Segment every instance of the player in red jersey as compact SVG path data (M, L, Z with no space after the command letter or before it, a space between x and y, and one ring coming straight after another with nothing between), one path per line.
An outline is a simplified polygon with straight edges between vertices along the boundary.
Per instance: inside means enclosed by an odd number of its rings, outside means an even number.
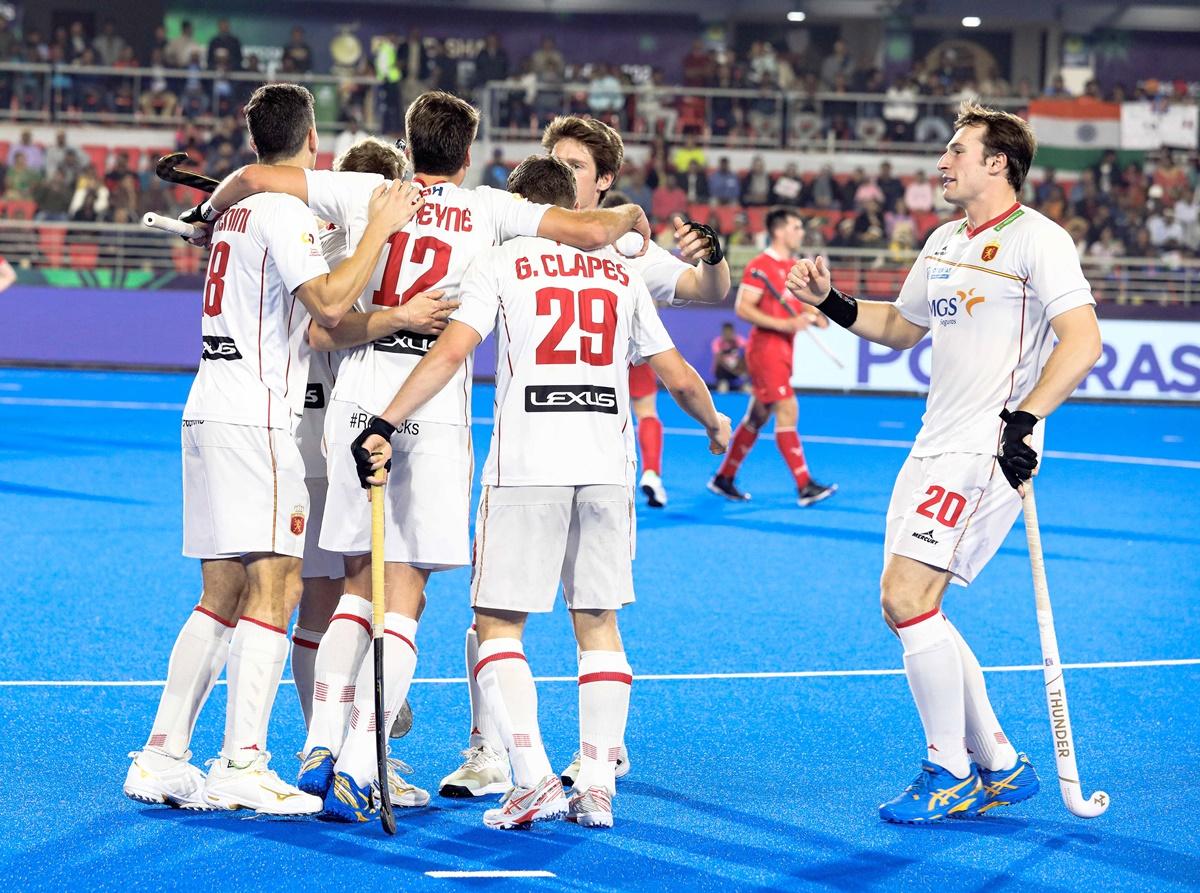
M797 302L788 302L785 283L803 239L803 223L797 212L787 209L774 209L765 217L770 246L746 266L734 306L739 317L753 324L746 357L754 393L746 414L737 428L729 451L707 488L733 501L749 501L750 495L739 490L733 480L770 415L775 415L775 442L796 482L799 506L808 506L834 494L838 485L822 485L812 480L797 431L798 405L790 383L794 334L810 326L828 327L825 316Z

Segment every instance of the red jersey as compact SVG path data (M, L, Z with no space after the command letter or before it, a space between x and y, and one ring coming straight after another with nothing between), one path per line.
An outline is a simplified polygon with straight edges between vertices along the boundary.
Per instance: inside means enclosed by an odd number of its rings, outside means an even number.
M785 307L755 274L763 275L779 293L787 299L786 278L795 262L792 258L781 258L768 249L753 259L745 268L740 286L760 292L762 296L757 305L760 311L769 316L784 319L793 315ZM790 347L793 337L790 333L783 333L756 326L752 327L749 341L752 350L756 343L774 340L781 341Z

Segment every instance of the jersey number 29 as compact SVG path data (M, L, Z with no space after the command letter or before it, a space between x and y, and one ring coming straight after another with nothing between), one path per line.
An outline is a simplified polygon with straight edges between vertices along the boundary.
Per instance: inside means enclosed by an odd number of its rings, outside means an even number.
M593 288L582 289L577 294L569 289L558 287L543 287L536 292L536 312L538 316L552 315L557 307L558 317L536 349L535 360L538 365L563 365L581 362L594 366L607 366L612 364L616 324L616 295L607 289ZM562 339L577 319L580 330L588 337L580 336L578 351L560 348Z

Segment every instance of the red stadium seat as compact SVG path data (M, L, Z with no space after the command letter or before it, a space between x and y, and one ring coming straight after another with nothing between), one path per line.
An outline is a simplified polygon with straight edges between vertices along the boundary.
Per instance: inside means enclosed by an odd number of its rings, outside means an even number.
M94 243L73 243L68 246L71 267L75 269L82 269L93 270L98 266L99 246Z
M175 272L184 275L193 275L199 273L202 254L202 250L178 240L172 248L172 261Z
M62 267L67 233L65 227L40 227L38 231L38 243L39 249L47 265L53 267Z
M103 175L107 170L107 160L109 150L107 146L97 145L85 145L81 147L83 152L88 158L92 166L98 175Z
M12 200L7 203L5 217L15 220L32 220L36 212L36 205L34 201L30 200Z
M748 228L750 232L756 234L762 231L765 227L765 217L768 209L764 207L748 207L744 209L748 219Z
M731 232L735 229L735 221L736 215L742 211L741 207L733 205L720 205L712 210L712 216L709 221L710 225L714 219L717 227L723 234L727 234Z
M10 145L9 141L0 141L0 163L5 163L7 162Z
M695 203L688 206L688 215L690 220L708 224L712 210L707 204Z
M134 171L140 170L140 160L142 151L139 147L120 146L111 148L110 156L114 165L118 156L126 156L129 168Z

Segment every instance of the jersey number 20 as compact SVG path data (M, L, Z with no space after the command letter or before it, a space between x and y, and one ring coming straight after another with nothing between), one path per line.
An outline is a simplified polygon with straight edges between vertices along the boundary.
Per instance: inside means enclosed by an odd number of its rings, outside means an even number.
M578 295L569 289L558 287L543 287L536 292L536 312L538 316L552 315L557 310L558 317L536 349L535 360L538 365L561 365L581 362L595 366L612 365L616 323L616 295L607 289L591 288L579 290ZM577 319L580 330L586 335L580 337L578 351L559 347L562 339Z

